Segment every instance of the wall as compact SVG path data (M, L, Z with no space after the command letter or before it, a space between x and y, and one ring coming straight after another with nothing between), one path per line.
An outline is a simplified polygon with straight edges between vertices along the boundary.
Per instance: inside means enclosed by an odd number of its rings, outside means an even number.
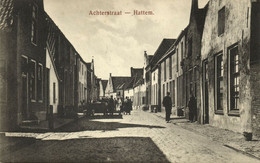
M177 108L182 109L184 110L185 106L185 91L184 87L185 87L184 83L185 83L183 79L183 71L181 63L183 62L183 60L185 57L186 51L185 53L186 47L186 43L185 45L186 39L186 30L184 31L182 31L180 35L175 44L176 44L176 49L180 49L178 51L178 61L175 57L174 58L175 60L173 61L175 69L174 69L176 73L176 78L175 83L176 83L175 92L175 99ZM175 56L177 57L177 53L176 51ZM178 65L178 71L176 72L177 67ZM178 62L177 64L177 60Z
M260 72L259 74L260 66L260 59L259 55L260 51L260 35L259 37L260 29L260 21L259 23L260 17L260 2L258 1L257 3L253 3L252 6L251 28L251 48L250 61L251 59L250 66L250 82L251 86L252 102L252 127L254 136L256 136L260 137Z
M53 113L58 113L59 97L59 83L55 70L53 66L53 62L51 60L50 55L46 49L46 68L50 69L49 70L49 104L53 106ZM55 103L54 101L53 95L54 96L53 90L54 92L53 87L53 83L55 83L55 94L56 98L55 99Z
M156 68L153 72L152 70L152 74L151 77L152 75L151 82L151 105L157 105L158 108L158 92L159 94L158 89L159 91L158 85L159 87L158 83L158 79L159 75L158 77L159 73L158 68Z
M131 87L130 89L124 90L124 97L126 98L127 97L131 99L133 102L134 94L133 90Z
M15 129L19 121L17 116L19 107L19 102L21 102L21 99L18 99L18 88L21 86L16 82L20 79L16 79L18 78L17 71L18 66L16 48L16 30L15 28L9 31L1 31L0 29L0 46L1 44L0 53L0 107L0 131L6 131Z
M79 58L77 59L78 61L78 106L82 106L82 105L86 104L87 100L87 68L85 63Z
M248 77L249 73L250 35L250 20L246 18L250 18L250 12L248 13L249 8L251 11L251 5L249 0L234 0L230 1L226 0L218 1L212 0L209 2L208 11L206 17L202 40L202 46L201 50L202 60L208 59L209 91L209 123L214 126L228 129L239 132L250 130L252 130L251 125L251 96L249 91L250 85L249 79ZM240 72L240 84L239 88L240 92L240 107L238 115L231 115L229 104L229 95L228 74L228 66L227 62L228 54L228 48L237 43L240 59L239 57L240 63L239 62ZM223 79L224 83L223 90L223 102L224 106L222 114L217 114L215 110L214 97L215 99L214 90L215 87L214 82L215 77L214 66L214 55L219 54L217 53L223 51L223 56L224 72ZM218 36L218 12L224 5L226 9L225 30L224 34Z
M17 72L18 78L18 119L18 123L22 122L22 119L39 120L45 120L46 116L46 95L44 90L46 90L45 85L45 68L44 70L46 59L45 49L46 39L46 32L44 27L45 25L45 20L43 6L43 1L28 1L26 3L22 3L19 7L19 11L17 17L17 53L18 57L17 59L18 67L22 66L21 65L21 57L22 55L28 58L28 61L32 60L36 61L36 64L42 64L43 69L42 76L42 98L37 97L39 88L37 85L37 79L36 81L36 95L35 99L31 99L30 96L32 93L30 95L30 80L29 69L28 72L28 84L29 88L28 93L28 114L27 118L22 118L22 107L20 107L22 103L22 92L23 94L22 87L22 80L21 71L19 67ZM33 2L35 2L38 7L37 31L38 34L36 44L31 41L31 20L32 14L31 10ZM36 80L38 75L38 66L36 66L36 71L35 76Z
M139 109L144 107L145 106L145 102L146 88L145 84L141 84L134 88L134 92L133 90L134 94L133 107L135 109Z
M175 95L176 93L176 82L177 84L176 77L176 55L175 51L176 50L172 51L170 55L165 58L160 64L161 71L160 78L161 82L160 80L161 86L160 84L161 90L161 101L162 103L163 99L167 94L167 92L168 92L172 93L170 95L172 99L173 104L172 109L173 114L175 115L177 114L176 105L176 97L177 96L173 97L173 88L175 88ZM165 76L165 69L164 67L166 63L166 79ZM172 72L171 77L170 76L170 70L169 70L170 68ZM165 111L165 109L162 105L162 111ZM170 65L170 60L171 58L172 66L170 66ZM168 84L168 88L167 86ZM164 91L164 95L163 93Z
M183 82L185 85L185 114L186 112L185 117L189 119L188 112L189 114L188 106L187 106L190 98L192 94L195 96L197 104L197 111L194 120L198 122L198 123L202 123L200 116L201 101L199 79L198 81L201 71L200 73L201 66L200 68L201 57L200 59L201 47L201 37L202 33L201 29L203 26L204 21L203 20L204 16L203 13L205 12L206 8L202 9L197 9L197 5L193 5L191 10L190 21L188 26L187 27L187 32L185 40L185 59L183 62L183 71L184 75ZM192 1L194 4L199 2L197 1Z

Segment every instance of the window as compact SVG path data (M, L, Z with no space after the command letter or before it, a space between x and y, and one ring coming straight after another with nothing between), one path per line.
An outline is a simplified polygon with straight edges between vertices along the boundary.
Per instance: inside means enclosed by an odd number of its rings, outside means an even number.
M150 79L149 78L149 72L146 72L146 81L147 83Z
M189 89L190 93L190 98L193 92L192 89L193 89L192 85L193 81L192 76L193 73L192 68L189 72L189 76L190 82L189 80L189 85L190 91Z
M166 81L166 59L164 62L164 81Z
M30 74L29 79L30 77L30 98L32 101L36 100L36 62L34 60L30 60L29 68Z
M222 35L224 33L225 29L225 7L224 7L218 11L218 36Z
M188 57L192 56L192 36L188 41Z
M169 77L171 80L172 76L172 56L170 56L169 59Z
M216 106L216 110L220 110L223 111L223 83L224 85L223 78L223 55L222 53L215 56L215 98Z
M36 4L34 3L33 2L32 9L32 17L31 32L31 42L36 45L37 45L37 36L38 38L37 33L38 35L37 31L38 15L38 8Z
M157 96L157 83L155 86L155 104L158 105Z
M43 68L42 64L39 63L38 66L37 81L37 97L39 101L42 101L43 99Z
M172 98L172 104L174 107L175 103L175 80L173 80L172 83L172 94L171 92Z
M165 84L163 84L163 96L162 97L166 96L165 95Z
M230 110L239 110L239 84L240 76L239 65L239 61L238 46L236 46L229 50L229 66L230 88Z
M83 64L82 66L82 76L83 74Z
M53 83L53 104L57 103L56 102L56 83Z
M183 46L183 42L181 42L181 62L183 59L183 53L184 47Z
M177 67L176 65L176 69L177 73L179 69L179 55L178 57L179 53L178 49L176 49L176 61Z
M189 89L189 73L188 72L184 73L186 74L185 77L186 75L185 80L186 84L185 82L186 86L185 89L186 87L186 93L185 91L186 95L186 107L188 105L189 99L189 91L188 93Z

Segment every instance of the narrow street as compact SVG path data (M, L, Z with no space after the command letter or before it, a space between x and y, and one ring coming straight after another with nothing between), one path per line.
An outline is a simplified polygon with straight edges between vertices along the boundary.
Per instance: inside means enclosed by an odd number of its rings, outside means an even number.
M259 161L230 149L215 141L210 140L206 137L184 129L179 126L172 123L167 123L162 119L151 113L138 110L134 110L131 115L125 115L121 118L116 116L112 118L103 119L101 115L91 119L83 118L66 126L58 132L38 133L6 133L7 136L31 137L36 138L35 142L16 150L11 153L2 155L1 162L33 162L37 161L44 162L90 162L97 161L102 162L106 161L127 162L244 162L259 162Z

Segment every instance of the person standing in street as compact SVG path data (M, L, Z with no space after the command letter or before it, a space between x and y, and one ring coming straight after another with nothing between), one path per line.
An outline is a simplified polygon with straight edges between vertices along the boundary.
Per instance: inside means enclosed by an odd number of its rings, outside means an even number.
M170 119L171 110L172 106L172 100L171 102L170 92L167 92L167 97L166 95L163 99L163 106L165 107L166 115L166 122L169 123Z
M108 106L109 112L112 116L113 115L114 109L114 103L113 96L111 96L111 98L109 99Z

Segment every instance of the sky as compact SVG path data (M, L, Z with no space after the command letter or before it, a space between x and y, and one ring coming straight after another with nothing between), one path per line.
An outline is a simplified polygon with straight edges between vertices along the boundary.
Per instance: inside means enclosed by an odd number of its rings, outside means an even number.
M45 10L64 34L84 60L87 62L91 62L94 57L95 72L96 76L103 79L108 79L111 72L113 76L130 76L130 67L138 68L142 68L144 64L144 51L147 51L147 55L153 55L163 39L164 38L177 38L181 31L188 25L191 5L191 0L107 0L44 0L44 6ZM91 15L89 11L122 11L123 15ZM132 15L134 10L143 11L152 11L155 15ZM208 0L199 0L199 7L201 8L205 6ZM124 12L131 12L131 14L124 14Z

